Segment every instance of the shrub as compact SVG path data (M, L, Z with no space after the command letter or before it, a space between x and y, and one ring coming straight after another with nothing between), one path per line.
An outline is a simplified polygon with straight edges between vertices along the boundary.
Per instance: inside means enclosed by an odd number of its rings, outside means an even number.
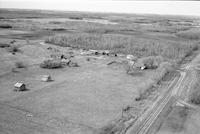
M199 72L198 72L195 70L191 72L190 73L192 81L191 85L190 89L191 88L190 92L191 92L189 96L189 99L191 103L196 104L200 104L200 90L199 75L200 75Z
M54 31L65 31L67 29L63 28L54 28L50 30Z
M79 67L78 63L70 61L68 64L69 67Z
M200 88L198 92L194 92L192 93L190 101L194 104L200 104Z
M69 19L80 20L84 19L83 18L78 16L70 16Z
M12 46L8 47L7 51L8 49L8 52L14 53L19 51L19 48L16 46Z
M15 65L16 68L25 68L25 64L24 66L23 62L16 62Z
M156 70L156 72L153 78L152 77L152 82L148 85L144 88L146 89L141 90L140 89L139 96L134 99L137 101L139 101L145 99L155 90L156 90L157 84L159 84L160 81L165 79L162 79L166 77L164 76L168 76L166 75L172 73L174 69L173 70L172 64L171 64L167 62L162 62L164 63L161 63L159 67Z
M1 23L0 28L3 28L8 29L13 27L7 24L2 24Z
M156 70L156 74L154 78L155 83L157 83L168 73L173 71L174 69L171 63L167 62L162 62L158 68Z
M115 122L117 121L110 123L105 126L104 125L101 129L100 127L100 130L98 134L116 134L123 133L123 131L125 128L125 124L122 122Z
M143 75L143 73L141 69L135 66L133 66L127 65L125 69L127 74L129 75L136 76L136 75L139 76Z
M159 64L163 61L163 58L160 56L147 56L149 57L145 57L141 59L142 64L148 69L154 69L158 68Z
M10 47L10 44L4 43L0 43L0 48Z
M46 61L42 61L44 62L40 64L40 67L43 68L53 69L56 68L61 68L62 67L62 63L60 61L56 60L44 60Z

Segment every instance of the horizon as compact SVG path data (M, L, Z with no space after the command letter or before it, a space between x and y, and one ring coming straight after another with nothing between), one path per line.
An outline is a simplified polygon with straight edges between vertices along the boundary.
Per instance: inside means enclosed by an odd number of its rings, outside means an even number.
M77 0L72 1L70 0L42 0L44 1L38 0L0 0L0 8L18 9L45 10L68 11L89 12L110 13L118 13L139 14L146 14L167 15L171 15L192 16L200 16L200 2L198 1L132 1L128 0L124 1L118 0L113 1L111 0L101 0L103 1L97 0L81 0L83 1Z

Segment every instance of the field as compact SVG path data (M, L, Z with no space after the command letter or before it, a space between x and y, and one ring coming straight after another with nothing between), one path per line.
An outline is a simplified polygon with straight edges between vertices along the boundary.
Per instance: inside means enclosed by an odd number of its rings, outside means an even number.
M124 131L126 125L126 121L139 116L153 103L160 94L164 93L165 86L175 77L174 73L174 69L191 60L199 51L200 42L199 33L199 18L176 16L143 15L125 14L109 14L78 12L65 12L30 10L0 9L0 87L0 133L17 134L25 133L58 134L64 133L71 134L88 134L113 133L110 131L120 132ZM41 68L40 64L45 60L54 59L58 59L62 54L74 63L77 63L77 67L68 65L60 68L52 69ZM143 63L146 66L151 66L147 69L138 71L130 70L134 73L127 73L128 63L125 55L130 54L136 57L138 66ZM15 82L22 82L26 84L27 90L22 92L17 92L13 91ZM91 49L96 51L105 50L109 50L109 55L97 54L99 55L89 53ZM41 81L42 75L50 75L53 81L47 82ZM125 115L121 115L126 107L131 107ZM160 61L155 60L159 57Z
M199 128L199 113L185 108L181 106L177 106L171 111L169 115L165 121L157 134L175 134L173 133L180 134L188 134L186 133L194 134L198 133L200 131Z

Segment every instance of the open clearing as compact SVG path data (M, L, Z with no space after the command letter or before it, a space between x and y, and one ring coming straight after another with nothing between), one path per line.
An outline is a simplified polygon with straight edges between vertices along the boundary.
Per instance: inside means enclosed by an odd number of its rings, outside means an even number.
M98 134L116 133L126 129L126 121L135 120L145 112L157 99L159 95L165 93L165 88L176 75L172 73L174 68L178 68L182 63L190 61L199 51L199 29L193 30L200 24L197 18L189 18L170 16L153 16L121 14L108 14L69 12L38 11L16 10L0 9L0 44L0 129L0 133L17 134L27 133L34 134ZM40 63L46 60L53 59L60 59L61 55L67 57L66 59L78 64L78 67L73 67L67 66L54 69L41 68ZM173 115L178 113L179 109L171 112L167 120L161 128L159 132L163 133L168 131L171 124L170 119L179 121L198 122L195 114L188 114L188 119L176 119ZM20 81L26 85L27 90L22 92L14 92L14 84ZM133 58L138 59L133 64L137 67L126 68L130 65L127 59L127 54L132 54ZM107 54L82 54L91 51L105 51L105 49L111 53ZM50 75L53 81L47 82L41 81L43 75ZM182 134L190 131L191 127L186 131L182 129L183 124L178 124ZM179 132L179 130L174 130L171 132ZM134 68L138 70L130 70ZM105 132L102 131L105 127Z
M92 128L98 128L113 120L121 114L123 107L133 102L133 101L138 94L138 89L144 88L147 83L153 81L151 80L153 72L149 72L145 73L141 76L133 77L126 74L123 65L117 67L115 66L109 66L106 64L117 58L104 56L105 59L96 59L91 58L91 61L86 61L87 55L86 57L80 56L75 56L73 59L79 63L80 67L74 68L69 68L69 67L61 69L49 70L41 69L38 64L50 54L49 50L46 49L48 45L41 45L39 43L29 43L32 45L24 45L19 48L25 52L13 55L2 49L3 56L1 56L1 61L5 63L1 65L1 89L0 100L3 105L8 105L16 109L21 109L30 112L35 117L40 119L44 118L46 120L45 124L51 123L51 120L56 120L57 123L62 122L67 125L69 121L75 123L85 126L88 126ZM13 92L13 86L17 81L26 83L27 87L29 91L25 92ZM20 70L16 73L11 72L11 68L13 67L15 62L22 59L28 67ZM49 74L52 76L54 81L47 83L41 82L41 75L45 74ZM61 51L69 52L66 47L66 51L61 47L51 46ZM1 106L6 110L8 108Z

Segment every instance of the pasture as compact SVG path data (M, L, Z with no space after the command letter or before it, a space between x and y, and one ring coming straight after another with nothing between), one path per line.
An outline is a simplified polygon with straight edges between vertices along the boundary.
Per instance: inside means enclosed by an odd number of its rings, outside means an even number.
M182 62L189 62L199 50L200 41L197 36L199 29L194 30L199 24L199 18L175 16L169 16L122 14L111 14L79 12L63 12L49 11L0 9L0 87L0 133L10 133L15 132L16 134L27 133L47 133L58 134L62 133L73 134L98 134L102 128L119 119L127 120L141 115L156 99L159 95L163 93L165 84L169 83L174 75L164 69L166 64L173 68L180 66ZM131 75L127 74L127 68L128 62L126 58L126 54L131 54L137 58L138 62L144 59L154 59L154 57L161 57L163 64L155 62L157 68L141 70ZM54 69L41 68L40 65L43 61L58 57L62 55L66 56L68 60L79 65L76 67L66 66ZM12 91L16 82L21 82L25 83L27 87L27 91L21 92ZM109 51L110 55L81 54L92 49ZM129 111L128 116L122 118L122 111L128 106L134 107L132 111ZM45 82L41 81L42 75L49 75L53 78L51 82ZM137 101L137 97L145 94L145 98Z

